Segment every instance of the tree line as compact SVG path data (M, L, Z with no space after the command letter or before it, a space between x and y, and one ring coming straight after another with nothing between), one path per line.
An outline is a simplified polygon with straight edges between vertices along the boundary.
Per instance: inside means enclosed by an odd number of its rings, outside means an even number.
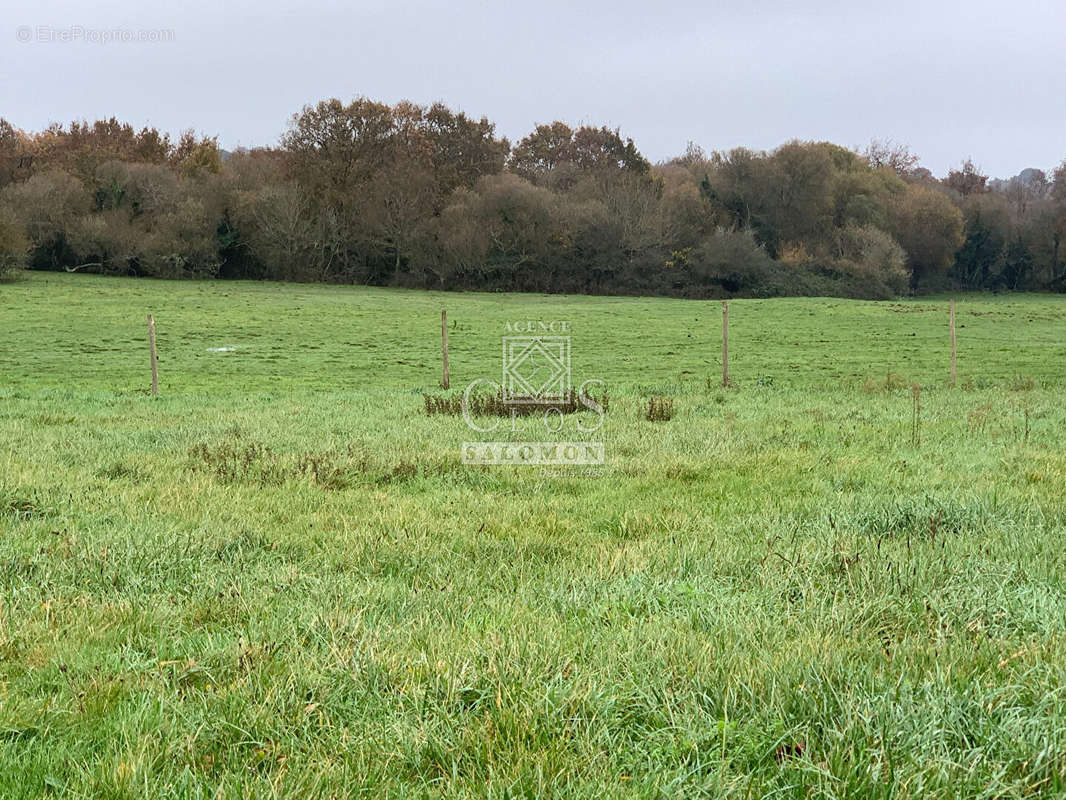
M113 119L53 126L33 134L0 119L0 272L28 268L176 278L243 278L489 290L667 295L688 297L826 295L876 298L946 288L1066 291L1066 160L1049 174L1033 168L1007 180L991 180L969 160L939 180L905 147L876 141L860 153L826 142L791 141L768 153L741 148L708 154L693 143L676 158L653 165L616 128L541 124L514 146L485 118L475 119L442 105L386 104L359 98L322 101L294 115L278 146L225 153L214 138L182 133L176 141L152 128L137 129Z

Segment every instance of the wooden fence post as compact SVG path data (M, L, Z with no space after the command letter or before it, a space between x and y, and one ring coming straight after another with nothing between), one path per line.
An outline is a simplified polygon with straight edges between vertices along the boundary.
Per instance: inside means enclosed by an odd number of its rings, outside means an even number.
M448 337L446 309L442 309L441 317L442 335L442 380L441 382L442 388L446 390L450 388L449 360L448 353Z
M722 301L722 386L726 388L729 384L728 369L728 302L725 300Z
M950 344L951 348L950 361L950 381L953 388L956 384L956 327L955 300L951 298L950 305Z
M151 381L151 393L154 397L158 395L158 374L156 344L155 323L152 315L150 313L147 317L150 351Z

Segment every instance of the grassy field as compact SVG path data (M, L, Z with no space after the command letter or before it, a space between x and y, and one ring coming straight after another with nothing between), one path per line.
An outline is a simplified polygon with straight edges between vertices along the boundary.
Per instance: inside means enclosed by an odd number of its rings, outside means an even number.
M0 797L215 798L276 797L1031 797L1066 793L1066 379L1066 298L1025 296L959 298L959 386L948 387L947 300L926 298L882 304L811 298L730 303L731 388L720 388L720 306L696 301L417 292L247 283L176 283L37 274L0 288ZM459 445L473 435L461 418L424 414L423 392L438 393L440 307L448 306L453 390L501 373L501 340L509 320L568 321L575 381L604 379L611 399L601 431L608 463L598 471L462 465ZM145 316L157 318L162 396L149 397ZM643 414L651 394L674 399L674 419L649 423ZM531 417L506 437L544 437ZM910 384L921 385L918 420Z

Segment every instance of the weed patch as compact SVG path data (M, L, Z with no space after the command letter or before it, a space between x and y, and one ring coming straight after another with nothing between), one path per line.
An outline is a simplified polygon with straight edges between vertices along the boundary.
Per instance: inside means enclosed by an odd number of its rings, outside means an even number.
M54 513L54 508L45 505L35 489L29 493L15 491L6 492L0 489L0 514L8 515L21 520L39 519L49 516Z
M579 394L571 390L559 399L540 399L531 397L507 399L501 394L471 393L467 398L463 394L441 395L423 394L425 415L463 416L465 407L467 414L475 416L522 417L552 413L571 414L594 409L597 405L605 411L609 408L609 396L605 393L599 396Z
M872 378L867 380L863 385L863 390L868 393L889 392L895 392L909 387L913 384L905 378L893 372L889 371L884 378Z
M654 396L649 398L647 407L645 413L645 420L653 422L659 422L668 421L672 419L674 415L674 398L665 396Z

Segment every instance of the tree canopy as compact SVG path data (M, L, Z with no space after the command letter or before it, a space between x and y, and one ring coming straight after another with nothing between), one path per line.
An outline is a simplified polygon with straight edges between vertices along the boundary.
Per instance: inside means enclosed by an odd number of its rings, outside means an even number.
M225 154L214 139L186 130L175 139L153 128L138 129L117 120L77 121L33 133L0 119L0 272L25 266L163 277L236 277L483 289L662 294L699 297L814 293L875 297L953 286L996 289L1066 290L1066 162L1050 170L1028 169L1010 179L992 180L969 159L937 181L905 145L876 140L859 152L826 142L790 141L767 153L742 148L709 154L691 141L680 156L653 166L620 130L603 126L542 123L512 146L486 117L474 118L443 105L387 104L359 96L349 102L329 98L294 113L278 146Z

